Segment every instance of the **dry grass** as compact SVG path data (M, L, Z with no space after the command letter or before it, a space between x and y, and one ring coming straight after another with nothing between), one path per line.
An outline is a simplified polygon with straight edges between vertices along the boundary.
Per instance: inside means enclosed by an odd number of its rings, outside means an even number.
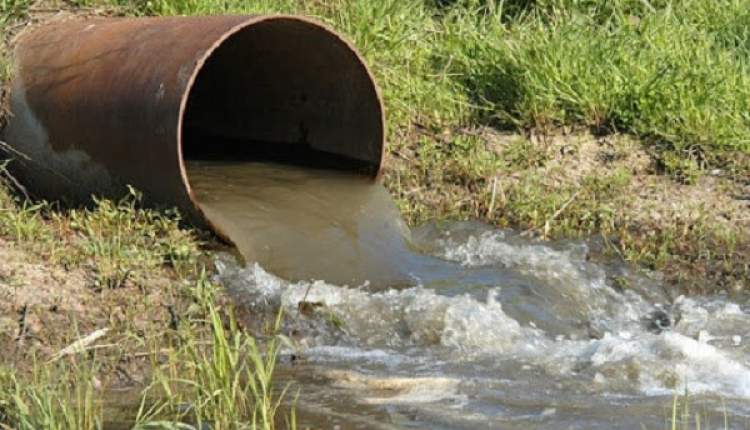
M527 135L501 133L485 128L436 135L428 133L405 138L391 150L386 170L386 182L412 224L416 224L435 217L484 220L502 226L513 226L535 235L548 238L591 236L604 236L611 252L635 263L664 271L675 286L674 293L744 290L750 270L747 263L750 259L750 201L750 186L720 171L702 175L691 183L676 181L662 174L656 161L637 139L623 135L594 136L585 132Z

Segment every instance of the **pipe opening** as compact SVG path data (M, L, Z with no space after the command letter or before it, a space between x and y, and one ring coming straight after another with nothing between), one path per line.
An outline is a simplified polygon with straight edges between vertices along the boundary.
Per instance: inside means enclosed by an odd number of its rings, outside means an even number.
M361 172L374 176L380 168L383 142L383 121L380 100L370 74L357 54L349 45L332 32L317 24L300 18L286 17L272 17L251 23L232 34L214 49L198 72L189 94L183 118L182 135L183 159L188 163L193 160L272 161L288 164L322 167Z
M235 245L242 256L287 279L322 279L358 283L395 273L389 257L403 255L391 250L404 240L399 215L386 190L374 180L381 164L384 124L379 94L370 74L353 48L331 31L307 19L287 16L257 17L194 17L101 19L90 21L64 20L28 34L18 46L18 72L14 80L13 117L8 141L39 162L39 168L22 167L41 193L54 199L67 194L84 203L93 194L114 197L121 195L127 183L144 192L149 204L180 208L191 222L212 229L218 236Z
M182 161L189 187L191 200L214 232L235 246L246 262L258 262L273 273L291 280L318 279L360 284L394 272L382 259L402 241L403 231L397 211L385 189L373 180L380 168L383 148L383 118L380 98L371 76L358 54L336 34L313 22L293 17L270 17L246 24L217 45L197 72L188 94L182 121Z

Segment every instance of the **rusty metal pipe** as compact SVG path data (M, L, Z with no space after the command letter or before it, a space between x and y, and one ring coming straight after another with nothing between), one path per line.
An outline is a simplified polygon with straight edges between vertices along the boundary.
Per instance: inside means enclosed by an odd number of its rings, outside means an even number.
M46 24L20 35L15 48L15 75L11 91L11 119L3 134L4 140L25 157L17 157L12 171L37 197L83 203L95 195L117 198L129 184L144 192L148 204L180 208L195 224L213 227L193 198L183 157L190 152L232 151L230 144L209 148L206 137L285 150L295 145L341 156L369 166L373 177L379 173L384 145L384 120L380 94L367 67L353 47L334 32L311 19L293 16L215 16L203 17L67 19Z

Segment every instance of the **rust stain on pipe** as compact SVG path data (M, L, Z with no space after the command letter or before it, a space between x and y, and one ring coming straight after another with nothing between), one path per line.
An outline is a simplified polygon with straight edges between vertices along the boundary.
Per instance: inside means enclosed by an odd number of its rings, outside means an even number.
M15 161L14 173L39 197L85 202L93 195L122 196L126 184L144 191L148 204L179 207L195 224L212 226L193 199L183 158L193 152L229 151L254 143L281 150L304 147L342 156L365 164L374 178L379 172L384 148L384 120L380 94L369 71L353 47L329 28L307 18L291 16L215 16L207 17L70 19L47 24L20 35L15 50L16 71L11 94L12 119L2 134L8 143L31 159ZM218 147L200 147L217 139L235 143Z

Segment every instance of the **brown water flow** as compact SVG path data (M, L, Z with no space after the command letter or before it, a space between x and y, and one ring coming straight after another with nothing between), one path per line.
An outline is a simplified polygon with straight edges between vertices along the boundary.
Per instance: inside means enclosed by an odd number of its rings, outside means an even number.
M302 421L316 428L367 429L587 428L596 429L660 428L677 392L691 391L691 407L716 418L728 411L730 429L743 428L750 417L750 342L746 341L750 317L750 299L738 298L736 302L725 296L668 298L659 275L635 270L620 262L600 259L597 242L542 242L520 233L474 222L430 223L408 232L386 190L361 175L311 167L310 152L272 153L278 162L201 161L188 163L188 177L205 214L235 241L250 266L217 256L217 279L250 317L242 319L247 328L262 323L258 315L276 316L280 307L296 317L285 320L283 331L295 343L279 377L303 385L297 406ZM257 152L235 156L256 160L267 154ZM299 312L302 303L317 304L311 313ZM379 288L349 288L369 280ZM352 166L329 158L326 167ZM286 164L306 162L307 168ZM329 282L296 282L313 279Z
M257 262L272 273L291 280L321 279L339 284L360 285L368 281L373 285L391 286L411 283L408 271L408 261L411 256L407 243L408 230L386 190L368 178L351 173L267 162L205 161L189 161L187 167L191 186L201 208L210 219L235 242L239 251L248 263Z

